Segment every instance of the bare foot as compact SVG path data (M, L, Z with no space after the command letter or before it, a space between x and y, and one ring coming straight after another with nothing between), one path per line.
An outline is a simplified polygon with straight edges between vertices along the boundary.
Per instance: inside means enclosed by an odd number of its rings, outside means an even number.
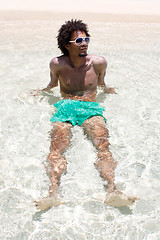
M51 196L38 200L39 201L34 201L34 205L41 211L47 210L48 209L52 207L52 206L56 207L62 204L64 204L64 202L59 199L58 196L57 196L53 195L55 196Z
M130 206L137 200L138 200L140 199L134 196L128 196L123 193L119 191L115 190L116 191L108 192L106 196L105 203L109 206L115 207Z

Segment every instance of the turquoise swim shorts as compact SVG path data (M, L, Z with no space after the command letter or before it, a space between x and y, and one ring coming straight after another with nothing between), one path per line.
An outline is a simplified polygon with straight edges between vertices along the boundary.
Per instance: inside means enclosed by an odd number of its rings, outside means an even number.
M64 99L66 100L61 100L59 101L55 104L54 105L57 109L56 113L51 117L50 121L53 122L58 122L56 121L65 122L70 122L73 126L78 125L80 125L87 119L94 116L101 116L104 118L105 122L106 120L103 115L103 110L104 112L105 108L100 106L99 103L95 102L89 102L76 100Z

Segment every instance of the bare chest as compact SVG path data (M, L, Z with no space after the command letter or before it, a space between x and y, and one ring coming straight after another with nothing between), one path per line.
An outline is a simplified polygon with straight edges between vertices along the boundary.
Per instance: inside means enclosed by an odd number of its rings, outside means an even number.
M96 89L98 76L95 71L93 67L94 66L87 66L89 67L79 69L71 68L66 68L62 70L61 71L59 74L60 86L62 90L63 91L68 93L74 91L79 91L92 90Z

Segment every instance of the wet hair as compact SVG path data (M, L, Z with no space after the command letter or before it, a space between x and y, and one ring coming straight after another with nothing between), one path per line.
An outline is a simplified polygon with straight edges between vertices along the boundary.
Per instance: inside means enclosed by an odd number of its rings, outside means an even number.
M68 51L65 47L69 42L71 39L72 35L74 31L80 31L85 32L86 36L88 37L90 36L88 30L88 26L80 20L73 20L73 19L70 21L66 21L65 24L62 25L58 32L57 41L58 39L58 47L64 55L69 55L68 52Z

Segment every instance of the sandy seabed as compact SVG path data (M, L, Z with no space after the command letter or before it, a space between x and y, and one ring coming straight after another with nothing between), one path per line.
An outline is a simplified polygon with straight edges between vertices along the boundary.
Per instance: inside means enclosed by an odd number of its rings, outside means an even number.
M1 31L0 44L0 144L0 239L9 240L92 240L159 240L160 232L160 139L160 83L159 79L160 73L160 56L159 52L160 46L160 26L159 17L151 16L132 16L93 14L67 14L31 12L0 12L0 27ZM73 136L70 148L65 152L68 163L67 174L62 177L60 188L60 197L68 203L41 213L36 212L32 201L47 195L50 182L44 167L49 150L50 142L49 134L52 127L49 120L54 111L53 104L60 99L59 86L52 93L34 97L30 95L30 90L45 87L49 81L49 63L52 58L60 54L56 41L57 31L63 22L72 18L80 18L88 22L91 35L91 39L89 47L89 53L105 56L108 62L108 67L105 79L107 85L116 87L117 95L105 95L99 91L97 99L106 109L105 114L110 135L110 149L114 158L118 162L115 181L119 190L141 198L129 208L117 208L107 207L100 198L93 197L95 193L105 194L102 180L94 166L96 159L96 151L90 142L85 137L81 128L77 126L73 129Z

